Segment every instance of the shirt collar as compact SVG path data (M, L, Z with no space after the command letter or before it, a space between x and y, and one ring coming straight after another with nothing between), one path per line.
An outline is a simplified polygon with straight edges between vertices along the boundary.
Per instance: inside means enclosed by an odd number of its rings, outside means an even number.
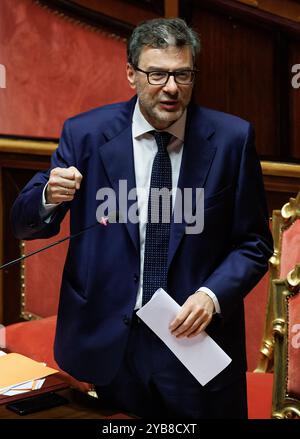
M139 103L139 99L137 99L133 115L133 124L132 128L133 138L137 138L151 131L156 130L145 118L142 113L140 109ZM187 112L185 108L185 110L181 117L164 131L168 132L183 142L184 138L186 119Z

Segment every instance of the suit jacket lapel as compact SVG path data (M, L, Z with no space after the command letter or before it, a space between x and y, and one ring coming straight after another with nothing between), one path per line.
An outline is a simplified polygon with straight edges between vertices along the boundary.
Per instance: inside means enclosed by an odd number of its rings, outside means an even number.
M136 187L134 166L134 162L132 138L132 113L135 103L135 99L132 99L127 105L124 112L117 118L111 126L110 125L104 134L108 141L99 148L100 155L108 176L111 185L115 193L120 222L124 222L134 245L139 253L139 232L138 223L134 224L127 219L128 214L128 210L132 204L137 200L128 200L128 192ZM124 184L127 185L127 191L121 194L119 192L119 181L124 179ZM124 196L125 202L127 199L127 209L124 209L125 206L120 206L119 201L120 196Z
M203 116L201 109L190 108L187 118L186 133L184 143L184 147L182 160L178 184L178 188L183 192L185 188L191 188L193 196L192 205L192 211L189 216L193 214L195 210L196 196L196 188L203 188L212 162L217 148L210 143L209 138L214 134L214 127ZM183 207L178 205L178 198L175 202L175 209L182 209L182 221L179 223L172 222L168 258L168 265L169 267L181 240L185 232L185 229L188 224L184 221Z
M191 108L188 113L186 131L182 161L178 184L178 188L183 192L184 188L191 188L193 192L192 214L195 208L195 198L196 188L203 188L216 151L216 148L211 144L209 138L214 134L214 127L208 122L199 108ZM127 105L116 120L109 126L104 134L108 141L99 148L100 155L108 176L111 185L115 192L117 203L119 199L119 181L124 179L127 183L127 194L132 189L136 188L132 136L132 114L136 100L134 97ZM184 220L180 223L172 223L168 259L168 266L170 265L185 231L187 224ZM139 253L139 230L138 223L134 224L127 220L125 224L135 248ZM127 208L127 212L120 211L121 217L127 218L129 208L137 200L128 200ZM119 204L117 209L120 209Z

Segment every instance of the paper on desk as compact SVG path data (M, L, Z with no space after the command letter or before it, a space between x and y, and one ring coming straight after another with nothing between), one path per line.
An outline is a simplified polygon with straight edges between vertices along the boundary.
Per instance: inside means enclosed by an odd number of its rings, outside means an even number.
M33 380L13 386L9 386L4 388L0 388L0 395L9 396L13 396L22 394L30 391L39 390L43 385L45 381L45 377L41 379ZM7 355L7 353L1 350L0 351L0 357L6 355ZM43 363L41 364L45 365L47 364Z
M33 380L39 379L58 372L57 370L48 367L40 363L20 354L14 353L10 353L6 355L0 356L0 388L3 392L5 388L10 388L13 386L19 385Z
M45 378L41 379L33 380L17 385L18 386L12 386L3 390L4 389L0 389L0 394L7 396L13 396L22 394L27 392L31 392L37 390L39 390L43 385L45 381Z
M203 386L221 372L231 362L231 358L224 352L206 332L202 332L198 336L191 338L181 338L179 339L172 335L169 329L169 325L180 310L180 306L161 288L155 292L150 301L137 311L137 315L156 333L199 382Z

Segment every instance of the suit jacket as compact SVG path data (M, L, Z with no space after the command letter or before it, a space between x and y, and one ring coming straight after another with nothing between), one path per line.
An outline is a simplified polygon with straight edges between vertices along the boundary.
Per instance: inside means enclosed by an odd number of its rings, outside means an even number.
M267 270L267 262L272 252L272 239L270 233L260 166L253 143L253 131L249 123L237 117L190 104L188 111L184 149L178 184L179 188L205 188L205 215L203 232L196 235L184 233L186 224L172 224L168 258L168 293L181 305L200 286L206 286L216 294L221 308L221 315L216 315L206 330L233 360L225 370L207 385L210 389L220 388L236 378L246 370L243 299ZM94 228L71 240L63 272L55 346L55 357L60 367L80 380L102 385L109 383L118 370L128 338L130 318L134 310L139 280L140 254L138 224L116 224ZM16 236L21 239L48 238L58 233L61 221L69 208L71 233L75 233L96 222L97 206L96 193L99 188L112 187L118 195L118 180L127 180L128 191L135 187L135 180L131 123L136 97L127 102L109 105L81 114L66 121L58 148L52 158L51 168L74 166L83 174L82 184L73 201L60 204L49 223L44 222L40 215L42 192L51 171L36 174L19 195L13 207L12 218Z

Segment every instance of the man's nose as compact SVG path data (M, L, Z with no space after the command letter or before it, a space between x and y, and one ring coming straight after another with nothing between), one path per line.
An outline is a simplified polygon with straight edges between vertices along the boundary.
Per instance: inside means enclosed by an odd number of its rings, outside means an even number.
M178 86L175 80L174 76L172 76L170 75L166 84L164 85L163 90L168 93L174 94L178 92Z

